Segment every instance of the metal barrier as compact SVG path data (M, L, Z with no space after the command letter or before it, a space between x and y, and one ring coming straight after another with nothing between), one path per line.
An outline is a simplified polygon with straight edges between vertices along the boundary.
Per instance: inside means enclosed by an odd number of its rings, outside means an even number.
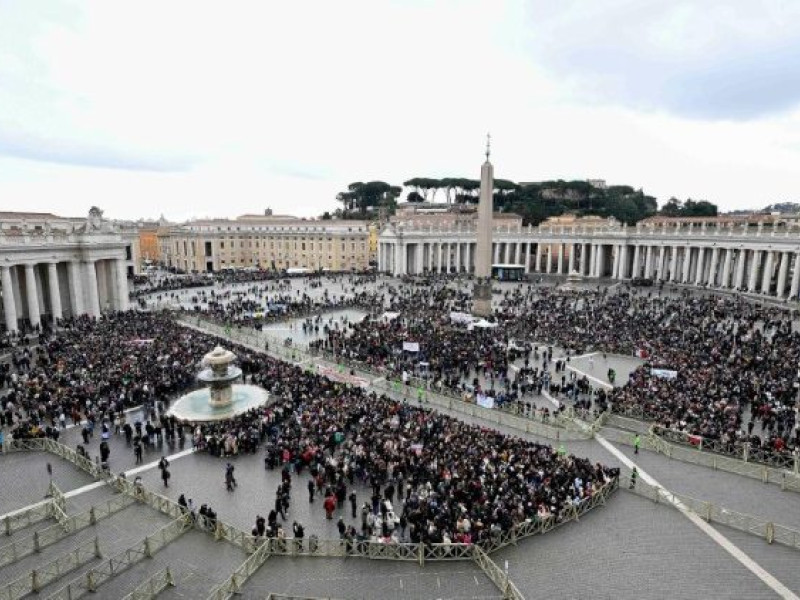
M191 528L190 516L186 515L173 521L133 546L102 562L98 567L90 569L87 573L75 579L50 596L48 600L74 600L81 597L90 592L96 592L98 587L104 583L143 559L148 558Z
M717 504L670 491L660 487L650 485L638 479L634 487L626 486L628 491L656 502L664 502L677 509L674 502L709 522L720 524L764 539L769 543L777 542L800 551L800 531L771 521L724 507ZM630 482L631 472L627 470L620 476Z
M169 567L166 568L156 573L139 585L131 592L122 598L122 600L151 600L156 597L159 593L168 587L174 587L175 583Z
M98 538L96 536L94 540L81 545L69 552L60 556L55 560L29 572L5 585L0 590L0 600L17 600L32 593L38 593L41 589L65 574L101 557Z
M212 591L207 600L227 600L235 594L240 593L241 587L253 573L257 571L271 555L269 544L262 544L233 572L229 578Z
M13 563L28 555L39 552L43 548L56 543L70 534L94 524L98 521L124 509L134 503L134 500L123 496L108 500L105 504L90 507L87 511L66 518L65 524L58 523L36 532L19 540L14 540L10 544L0 547L0 567Z
M786 453L780 454L761 448L752 448L748 442L726 443L722 441L689 434L685 432L667 428L653 424L651 429L653 434L669 442L741 460L745 462L755 462L779 469L790 471L796 474L800 473L800 455Z
M503 570L479 547L475 547L473 554L473 560L500 591L503 595L503 598L515 600L524 600L524 597L518 589L510 580L507 573Z
M456 412L522 431L545 438L569 441L577 441L589 439L593 436L588 428L584 428L577 425L570 419L566 417L562 419L552 418L552 424L548 421L515 415L501 410L482 407L474 403L451 397L443 398L434 393L427 392L426 397L428 402ZM409 386L403 386L400 382L385 380L381 386L388 391L396 391L398 384L402 390ZM412 401L411 388L409 392L408 401Z
M641 447L664 455L672 459L728 472L780 486L782 490L800 492L800 476L791 471L778 469L764 464L749 462L716 453L706 451L696 446L687 446L670 443L652 431L648 435L640 435ZM610 441L633 446L633 433L620 431L613 429L606 428L602 430L601 435Z
M52 511L54 501L50 500L13 514L8 515L3 518L3 525L4 531L7 536L11 536L14 532L53 517Z

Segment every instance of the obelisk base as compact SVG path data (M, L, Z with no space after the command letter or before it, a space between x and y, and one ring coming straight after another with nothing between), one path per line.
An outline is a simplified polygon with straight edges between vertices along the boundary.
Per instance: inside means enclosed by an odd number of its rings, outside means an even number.
M482 279L475 282L473 289L473 300L472 313L477 316L482 317L488 317L492 316L492 281L487 279Z

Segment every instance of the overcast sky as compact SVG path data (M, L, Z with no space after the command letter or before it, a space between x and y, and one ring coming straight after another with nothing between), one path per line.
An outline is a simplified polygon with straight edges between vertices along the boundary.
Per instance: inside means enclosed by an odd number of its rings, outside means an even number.
M671 196L711 200L726 210L800 199L800 3L796 0L552 0L303 2L171 0L120 2L112 0L0 0L0 210L48 211L79 217L95 204L113 218L230 216L272 208L275 212L311 216L336 208L335 195L350 182L381 179L396 185L413 176L478 178L486 131L492 131L495 176L520 181L597 178L641 188L664 201Z

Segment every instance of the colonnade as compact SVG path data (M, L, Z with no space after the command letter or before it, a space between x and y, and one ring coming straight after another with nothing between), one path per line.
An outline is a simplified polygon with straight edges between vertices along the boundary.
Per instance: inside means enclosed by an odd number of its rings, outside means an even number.
M800 291L800 244L791 243L777 244L774 239L763 237L763 243L710 243L705 240L656 241L592 239L588 236L576 241L523 238L494 240L492 247L493 264L522 266L525 273L564 275L575 273L588 277L622 280L644 279L755 293L782 299L797 299ZM474 258L476 243L465 236L449 240L447 232L442 240L408 239L380 239L378 249L378 269L396 275L434 273L470 273L474 271Z
M53 321L68 316L87 314L97 317L105 310L127 310L129 305L129 294L126 259L118 258L111 259L57 260L42 261L32 260L11 264L0 265L0 280L5 327L9 331L17 330L23 321L34 327L39 326L44 318Z

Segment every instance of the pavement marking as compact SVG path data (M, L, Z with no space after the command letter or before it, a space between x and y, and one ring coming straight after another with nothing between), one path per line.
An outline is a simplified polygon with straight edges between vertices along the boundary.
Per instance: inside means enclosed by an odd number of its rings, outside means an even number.
M756 576L782 598L800 600L798 596L790 590L711 525L690 510L668 490L642 469L620 450L601 435L596 434L595 438L602 446L616 457L630 469L636 468L639 476L644 481L650 485L659 488L665 492L667 500L674 506L687 518L727 552Z
M157 467L161 459L124 471L126 476L137 474ZM192 447L172 455L165 457L169 461L175 460L194 453L194 447Z
M64 498L70 498L84 493L105 486L106 482L101 480L64 493Z
M473 580L474 578L475 584L476 586L480 586L477 576L473 575Z
M97 481L64 493L64 498L71 498L78 495L98 488L106 485L105 481ZM13 517L26 511L43 506L52 500L49 499L45 499L40 501L9 512L0 516L0 521L8 517Z
M567 368L579 374L584 376L600 385L609 389L613 389L615 387L607 382L601 380L580 370L575 367L568 365Z
M558 400L553 397L548 391L543 388L542 390L542 394L541 395L543 396L553 404L556 408L560 408L561 404Z

